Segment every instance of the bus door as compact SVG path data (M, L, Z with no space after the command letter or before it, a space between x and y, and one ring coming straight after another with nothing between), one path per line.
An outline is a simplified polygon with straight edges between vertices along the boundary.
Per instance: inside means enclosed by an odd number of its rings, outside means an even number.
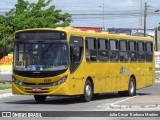
M70 70L71 76L70 74L71 79L69 84L71 87L72 89L73 87L74 94L82 94L83 92L84 87L83 89L84 84L83 86L84 82L83 84L85 74L84 73L84 67L85 67L82 61L83 59L84 51L83 38L78 36L71 36L70 41Z

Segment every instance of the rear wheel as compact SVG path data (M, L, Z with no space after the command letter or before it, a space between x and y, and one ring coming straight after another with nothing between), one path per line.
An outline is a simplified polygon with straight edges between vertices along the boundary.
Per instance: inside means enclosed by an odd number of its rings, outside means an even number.
M91 83L90 80L87 80L84 87L84 91L83 100L86 102L92 101L91 100L93 96L93 88Z
M34 97L37 103L41 103L45 102L46 98L46 96L40 95L34 95Z
M130 79L128 92L128 96L132 96L136 95L136 85L135 81L133 77L130 78Z

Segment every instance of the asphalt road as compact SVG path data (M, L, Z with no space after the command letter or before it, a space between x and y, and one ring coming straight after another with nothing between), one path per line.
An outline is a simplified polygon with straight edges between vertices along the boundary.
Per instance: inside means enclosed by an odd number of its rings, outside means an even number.
M106 94L102 94L90 102L85 103L81 101L82 100L78 97L47 97L47 99L45 103L41 104L37 104L34 99L33 96L21 96L19 95L1 98L0 99L0 110L8 111L12 111L16 110L21 111L42 111L40 110L47 111L97 111L95 110L101 111L109 109L107 107L105 108L104 106L108 105L106 104L111 104L116 102L119 101L129 98L130 97L121 97L116 93L108 93ZM141 96L146 95L153 95L160 96L160 83L156 83L156 84L150 87L139 90L137 90L137 95ZM101 107L102 105L103 107Z
M85 103L81 101L82 100L78 97L47 97L47 99L45 103L41 104L36 103L33 97L34 96L18 96L20 95L5 97L0 97L0 111L37 111L35 112L41 111L86 111L85 113L88 111L126 111L126 109L118 109L108 108L108 106L107 105L119 102L129 98L130 97L121 97L116 93L109 93L105 94L102 94L90 102ZM148 95L152 96L152 95L156 96L160 96L160 84L159 80L155 80L157 81L155 85L139 90L137 90L137 96L143 96ZM160 109L152 109L148 108L141 109L133 108L131 109L127 109L127 111L147 111L160 111ZM61 118L57 117L56 119L65 120L69 120L72 118L66 117L62 118L62 115ZM99 116L99 112L95 112L88 115L95 116L95 115ZM108 118L114 120L118 119L117 117L110 117ZM102 118L101 116L101 119L105 120L107 119L106 117ZM160 118L155 118L154 116L153 120L157 120ZM81 118L77 117L76 116L76 120L78 120ZM142 118L143 117L138 118L137 116L138 120L141 120ZM119 119L124 120L123 116ZM148 119L148 120L152 118L145 118L145 120ZM61 112L57 113L61 116ZM86 118L87 120L92 118ZM134 118L128 118L131 120ZM99 120L98 118L95 119ZM83 115L83 113L80 114ZM17 118L12 118L15 119Z

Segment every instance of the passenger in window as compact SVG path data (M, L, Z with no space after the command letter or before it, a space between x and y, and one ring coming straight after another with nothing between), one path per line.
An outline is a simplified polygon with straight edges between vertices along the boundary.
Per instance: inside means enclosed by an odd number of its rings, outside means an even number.
M135 53L131 53L130 59L132 60L130 61L136 61L135 57Z
M118 56L117 51L113 51L111 55L111 61L118 61Z

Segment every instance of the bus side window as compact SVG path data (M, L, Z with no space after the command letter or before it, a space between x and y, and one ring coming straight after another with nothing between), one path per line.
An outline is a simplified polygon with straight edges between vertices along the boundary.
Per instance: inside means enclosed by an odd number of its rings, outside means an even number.
M152 62L153 58L153 44L150 42L146 42L146 62Z
M116 40L110 40L109 45L110 50L109 54L110 60L111 62L115 62L119 61L119 54L118 45L118 41Z
M133 62L137 61L137 56L136 49L137 51L136 45L136 41L130 41L128 42L129 46L128 44L129 48L129 61Z
M99 61L104 61L102 62L109 61L109 57L108 46L109 48L108 44L108 40L103 39L99 39L98 42L98 57Z
M120 61L125 62L129 61L128 60L128 54L127 49L128 49L127 45L127 41L126 40L122 40L118 43L120 44L119 49L120 47L120 54L119 52Z
M144 62L146 57L145 54L145 43L141 41L140 40L137 44L138 52L138 56L137 57L139 62Z
M96 39L94 38L86 38L86 43L85 41L86 47L86 61L93 61L91 62L97 61L97 48Z

